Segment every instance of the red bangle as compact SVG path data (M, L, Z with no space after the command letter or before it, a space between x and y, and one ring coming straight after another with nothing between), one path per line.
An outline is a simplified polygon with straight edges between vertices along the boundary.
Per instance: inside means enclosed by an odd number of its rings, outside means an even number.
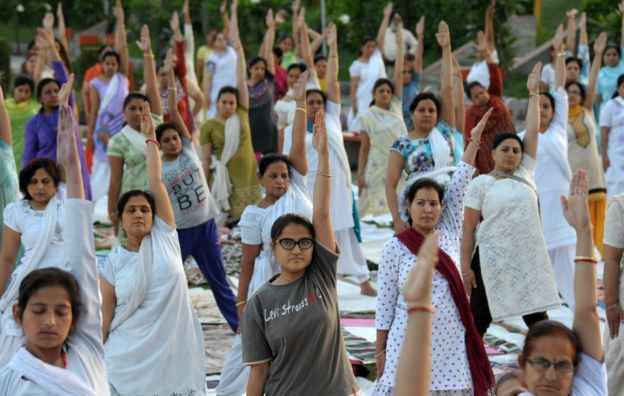
M584 262L591 263L595 265L599 264L598 263L598 260L591 258L577 258L573 260L575 263Z
M159 150L161 147L160 143L157 140L148 138L148 139L145 140L146 144L149 142L150 142L154 143L157 147Z
M416 312L424 312L434 314L435 310L432 305L426 304L414 304L409 306L407 310L408 314L410 314Z

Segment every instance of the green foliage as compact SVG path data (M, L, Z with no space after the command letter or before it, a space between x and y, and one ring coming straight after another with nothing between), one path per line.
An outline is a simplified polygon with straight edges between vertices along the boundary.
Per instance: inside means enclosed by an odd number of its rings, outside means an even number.
M10 45L8 41L0 36L0 70L6 71L0 74L0 84L5 92L10 92L9 87L9 81L11 77L10 62Z
M588 34L590 34L590 39L597 36L601 31L605 31L609 37L609 42L614 43L620 43L616 40L620 37L620 31L622 16L618 9L619 0L586 0L583 5L583 11L587 12L588 18Z
M76 62L73 62L73 67L74 65L76 75L82 77L85 75L86 70L98 62L98 58L97 53L100 47L96 46L82 46L81 49L80 56ZM78 88L81 88L83 80L84 79L80 78L76 80L74 85Z

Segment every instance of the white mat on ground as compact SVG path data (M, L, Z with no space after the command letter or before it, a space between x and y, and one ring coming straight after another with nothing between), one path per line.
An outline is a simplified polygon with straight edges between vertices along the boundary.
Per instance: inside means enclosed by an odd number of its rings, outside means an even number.
M360 293L360 286L338 279L338 293L340 313L343 314L352 313L371 312L375 312L375 297L365 296Z

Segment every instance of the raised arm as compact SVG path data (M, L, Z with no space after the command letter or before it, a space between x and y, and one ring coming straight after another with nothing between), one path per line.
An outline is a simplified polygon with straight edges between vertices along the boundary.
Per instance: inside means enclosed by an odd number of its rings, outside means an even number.
M224 33L227 38L228 38L231 27L231 22L229 17L227 13L227 0L224 0L221 4L220 9L220 13L222 20L224 28Z
M461 71L461 67L458 62L455 56L453 56L453 91L455 111L455 115L456 129L463 133L465 130L465 123L466 119L465 114L466 113L465 100L464 86Z
M292 35L295 47L298 43L297 37L299 36L298 26L297 22L300 10L301 2L301 0L293 0L292 5L291 3L292 19L291 23L292 27ZM296 49L298 48L293 48Z
M377 46L380 51L383 51L384 46L385 34L388 27L393 8L393 2L388 2L383 10L383 16L378 32L376 39Z
M557 55L555 63L555 88L565 87L566 77L565 59L566 53L564 50L563 41L563 26L559 25L556 31L554 40L553 45L557 51Z
M337 34L336 25L331 21L327 28L327 43L329 47L328 66L326 75L327 99L335 103L340 103L340 88L338 80L339 65L337 45Z
M0 141L4 142L8 145L12 145L12 130L10 121L8 111L5 104L4 95L3 91L0 85Z
M300 75L298 82L293 85L293 98L296 103L296 109L292 129L292 142L289 153L289 157L295 169L302 175L306 175L308 170L306 152L307 117L306 116L306 86L308 79L308 70Z
M398 25L396 36L397 50L397 54L395 62L394 79L394 87L395 95L400 99L402 99L403 87L403 80L404 58L403 33L403 29L402 25Z
M572 9L566 12L567 24L566 31L567 31L565 43L565 50L573 52L576 46L576 23L575 18L578 12L576 9Z
M532 72L529 74L527 82L527 88L529 92L529 96L527 108L526 123L526 132L524 140L524 153L535 159L537 158L537 149L539 130L540 115L539 104L539 85L542 65L539 61L533 68Z
M421 17L416 25L416 32L418 43L415 56L413 70L417 73L422 74L423 70L424 43L425 20L425 16L421 16Z
M474 166L476 155L480 147L481 136L484 128L494 108L490 108L481 119L477 125L471 130L470 134L470 138L468 142L466 142L466 147L463 155L461 159L462 161Z
M450 32L447 23L444 21L440 21L438 32L436 35L437 40L442 50L442 63L440 81L441 82L440 97L442 104L441 114L437 117L443 121L454 127L455 125L455 114L452 85L452 62L451 43Z
M249 95L246 80L246 62L244 52L240 41L238 29L237 14L234 3L232 6L232 22L230 34L233 48L236 52L237 60L237 67L236 71L237 75L238 102L238 106L245 109L249 109Z
M58 37L61 44L65 49L66 51L69 49L68 42L66 34L66 28L62 6L62 2L59 1L57 4L57 9L56 14L57 12L58 28Z
M165 68L167 75L167 80L169 115L171 119L176 125L184 137L190 141L192 141L192 137L186 126L177 106L177 86L175 81L175 77L173 65L173 54L172 50L169 50L165 62Z
M492 1L488 6L486 10L485 19L485 28L484 26L486 40L487 44L487 48L489 52L493 52L496 50L495 43L494 20L494 16L496 8L496 4Z
M275 34L276 26L275 19L273 14L273 10L270 8L267 12L266 19L265 19L267 27L259 52L259 56L265 59L267 64L267 70L270 74L275 75L275 60L272 51L275 39Z
M307 25L305 21L305 10L303 7L300 13L301 33L301 40L300 49L301 55L306 66L312 77L317 81L316 69L314 65L314 59L312 50L310 46L309 35L309 30Z
M57 144L57 160L62 168L65 177L67 188L67 198L85 199L80 159L78 153L75 129L77 124L74 118L73 111L68 104L69 93L71 92L73 84L73 74L68 83L64 84L59 92L59 99L60 101L58 123Z
M323 29L322 33L319 33L307 26L307 31L312 40L310 43L311 52L312 54L316 54L322 45L322 44L325 39L325 30Z
M591 259L594 253L592 234L592 228L589 218L589 210L587 201L588 189L588 175L583 169L574 174L570 187L570 193L567 198L561 197L565 217L568 223L575 229L577 238L576 249L574 287L576 304L574 314L573 329L579 337L583 352L602 363L604 356L600 331L600 319L596 308L597 304L596 270L595 259Z
M144 78L146 86L146 95L149 101L151 112L157 115L162 115L163 113L160 95L157 84L155 62L151 47L150 31L147 25L143 25L141 32L141 39L136 44L143 53L144 63Z
M592 110L596 94L596 87L599 71L601 66L603 53L606 46L607 38L607 34L603 31L594 43L594 58L592 62L585 94L585 99L583 105L587 110Z
M581 75L587 77L589 73L590 53L589 55L588 39L586 25L586 21L587 17L585 11L581 15L578 26L580 31L578 48L577 55L582 61Z
M331 193L331 173L329 155L328 139L326 127L325 113L320 109L316 114L313 135L313 144L318 153L318 169L314 186L313 201L313 216L312 221L317 241L332 251L336 251L337 247L332 226L329 209Z
M118 0L115 5L113 10L116 19L115 48L120 57L119 72L129 77L130 77L129 54L126 29L125 24L125 17L123 8L120 0Z

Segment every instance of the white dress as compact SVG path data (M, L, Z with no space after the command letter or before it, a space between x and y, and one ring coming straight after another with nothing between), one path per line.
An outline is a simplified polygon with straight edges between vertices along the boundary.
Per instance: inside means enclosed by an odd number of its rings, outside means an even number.
M100 298L97 274L97 262L95 254L93 235L92 216L93 204L88 201L73 199L67 199L67 208L65 236L67 243L64 260L66 267L76 279L80 286L81 298L84 308L74 330L66 340L67 348L67 365L66 370L78 376L90 388L98 395L109 396L109 391L104 360L104 349L102 345L101 329L102 323L100 307ZM24 378L9 366L0 371L0 395L51 395L45 384L40 384L35 372L32 378ZM68 393L74 389L67 389Z
M207 113L206 119L211 119L217 116L217 98L219 90L226 86L237 87L237 77L236 72L237 56L235 51L231 46L227 46L226 52L222 55L213 50L206 62L204 76L209 69L212 73L212 79L210 97L211 103Z
M271 238L270 233L273 223L279 216L289 213L298 213L311 220L312 216L312 204L307 196L306 185L306 177L301 175L296 169L291 169L292 174L288 190L273 205L266 208L261 208L255 205L250 205L243 211L239 224L241 228L241 239L244 244L253 245L262 245L262 250L254 262L254 268L247 295L247 300L275 274L280 270L271 251ZM217 392L218 396L240 396L245 394L249 372L249 367L243 366L242 355L242 342L241 335L237 334L233 344L225 360Z
M330 149L329 151L331 175L331 188L330 213L336 241L341 250L341 254L338 263L338 274L353 275L360 284L369 279L369 272L363 252L358 242L353 229L354 225L353 210L353 195L351 185L351 173L343 141L340 120L340 104L328 100L326 106L326 122ZM307 185L307 192L308 196L312 201L318 166L318 155L312 144L312 133L308 132L306 136L306 149L308 166ZM283 153L288 154L292 141L292 125L284 131L284 144Z
M177 234L176 230L168 225L156 214L151 232L153 251L151 282L145 299L130 317L109 333L105 346L107 369L112 392L124 395L146 394L155 395L188 394L205 395L205 353L202 328L192 307L188 292ZM100 274L114 287L117 300L115 316L121 311L120 307L127 303L135 289L135 267L139 265L139 253L128 251L120 246L110 253L101 265Z
M17 266L11 275L8 284L21 281L26 274L24 274L25 265L30 259L34 248L43 232L43 210L33 210L28 199L8 204L4 211L4 225L21 235L21 241L24 248L24 254L21 261L21 265ZM22 345L23 333L22 327L17 325L14 321L11 306L17 302L17 298L8 303L6 310L0 315L0 346L0 368L5 366ZM53 237L37 267L38 268L54 267L66 269L63 253L64 205L62 194L59 189L57 204L57 221L53 233Z
M539 217L537 197L534 189L522 182L507 178L498 180L491 175L480 175L471 182L466 193L465 206L480 211L483 217L476 234L476 244L479 248L481 268L491 315L494 321L516 316L545 311L559 307L560 303ZM524 153L520 167L514 172L514 176L522 178L534 184L536 161Z
M555 90L553 94L555 105L553 117L547 130L539 135L539 139L535 179L540 198L540 208L543 231L548 252L553 268L558 289L571 310L574 311L574 263L576 240L576 234L574 230L565 219L559 197L568 195L572 173L568 160L568 138L567 134L568 120L568 104L566 91L562 87Z
M610 164L605 173L605 179L607 183L607 193L609 198L624 192L624 99L618 96L607 103L601 111L600 116L600 127L609 127L607 152Z
M472 65L468 74L466 78L466 83L476 82L480 83L486 90L489 88L490 80L489 70L487 65L487 61L483 60L476 62ZM495 63L499 63L497 51L495 50L491 53L495 60Z
M368 62L365 63L357 59L353 62L349 68L350 77L359 77L359 81L355 97L357 102L358 109L358 113L354 115L351 108L348 117L348 125L349 131L358 132L361 130L361 117L371 104L373 97L373 88L375 83L378 79L387 77L382 55L380 50L376 48L373 53Z
M402 291L410 271L416 263L417 257L394 236L385 244L379 265L378 282L378 292L375 321L377 330L389 330L387 341L385 369L383 375L377 382L373 394L379 396L389 396L394 394L399 356L407 327L407 306ZM451 293L448 282L438 271L434 271L432 294L432 303L436 310L432 325L432 362L431 393L455 390L455 394L472 395L472 380L465 343L465 329ZM444 201L444 208L436 229L442 231L440 239L440 248L450 256L456 264L459 263L459 242L463 220L463 206L464 192L476 168L462 161L458 166L451 180Z

